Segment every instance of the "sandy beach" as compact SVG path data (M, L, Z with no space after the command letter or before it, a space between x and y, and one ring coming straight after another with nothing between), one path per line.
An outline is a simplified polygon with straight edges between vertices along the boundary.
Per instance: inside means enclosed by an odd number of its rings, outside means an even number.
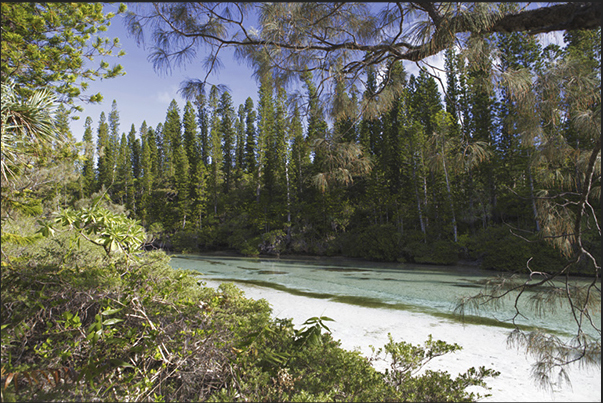
M392 334L395 340L421 345L430 334L436 339L459 344L463 350L434 359L426 369L445 370L454 375L465 371L471 367L485 366L502 372L498 378L487 379L487 383L492 389L488 392L481 388L472 389L480 394L491 393L491 397L481 400L489 402L601 402L601 368L586 368L572 367L569 372L572 385L556 385L552 392L538 388L530 377L532 359L513 348L507 348L506 338L509 330L501 328L481 325L465 325L428 315L398 310L367 308L326 300L292 295L281 291L248 285L237 284L249 298L257 299L264 298L272 305L274 317L292 318L297 328L307 319L314 316L328 316L336 322L327 322L335 339L340 339L344 348L351 350L358 349L366 356L371 356L370 345L380 348L388 342L388 333ZM205 279L208 287L217 287L221 282ZM386 364L378 361L375 368L383 369Z

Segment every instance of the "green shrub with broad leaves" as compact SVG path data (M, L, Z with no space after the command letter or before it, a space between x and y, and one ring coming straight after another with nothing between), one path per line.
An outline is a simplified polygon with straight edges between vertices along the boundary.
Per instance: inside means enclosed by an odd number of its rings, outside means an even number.
M519 234L508 226L493 226L479 231L477 236L463 240L462 245L466 250L468 257L475 259L479 259L481 268L488 270L495 270L519 273L524 272L529 272L528 261L530 270L548 272L560 270L567 261L558 250L537 235Z
M433 358L456 351L460 347L429 339L422 347L392 340L371 360L354 351L346 350L331 336L327 317L311 317L299 328L294 327L290 319L273 319L268 301L247 299L241 290L231 284L223 284L217 289L205 288L198 273L172 269L167 254L159 251L132 254L145 238L136 221L97 208L78 211L66 210L39 231L49 237L40 241L41 245L4 264L1 276L1 346L2 380L0 387L3 401L433 401L472 401L481 397L465 390L472 385L486 386L484 379L498 374L492 370L472 368L455 378L443 371L427 371L419 375L418 371ZM391 365L387 372L379 372L370 363L382 353Z

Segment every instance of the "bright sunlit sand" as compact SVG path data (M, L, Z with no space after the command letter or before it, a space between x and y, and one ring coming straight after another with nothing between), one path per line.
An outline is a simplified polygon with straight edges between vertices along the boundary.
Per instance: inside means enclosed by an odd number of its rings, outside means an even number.
M574 366L569 370L572 386L555 386L552 392L539 389L530 378L532 359L513 348L507 348L506 339L509 329L478 325L465 325L424 314L403 311L362 307L326 300L292 295L281 291L249 285L237 284L249 298L257 299L264 298L271 304L274 316L280 318L292 318L296 327L300 327L305 320L314 316L328 316L336 322L326 322L336 339L340 339L344 348L351 350L358 348L367 357L371 355L370 345L380 348L388 341L388 333L392 334L396 341L404 341L422 345L429 335L449 343L456 343L463 347L461 351L440 357L428 364L427 369L447 371L454 375L465 372L469 368L483 366L501 371L500 377L485 380L492 389L488 392L482 388L470 389L481 394L492 393L490 397L482 400L491 402L601 402L601 368L584 369ZM210 287L216 287L222 282L211 280L205 280ZM379 362L374 365L380 370L385 367L385 363Z

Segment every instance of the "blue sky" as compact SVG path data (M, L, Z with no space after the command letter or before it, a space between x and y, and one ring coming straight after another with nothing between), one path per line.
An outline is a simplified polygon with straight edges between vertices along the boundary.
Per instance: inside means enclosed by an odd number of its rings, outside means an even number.
M105 59L111 66L118 63L124 67L126 75L115 78L90 82L86 96L100 92L104 98L100 104L83 104L84 111L75 115L81 118L71 122L72 133L77 140L81 140L84 130L84 125L87 115L92 118L93 135L95 136L101 112L108 116L113 100L116 100L120 118L120 132L128 133L133 123L138 133L141 123L146 120L147 125L154 127L165 121L167 109L172 99L176 100L182 114L186 101L177 93L182 81L193 78L202 79L206 74L199 61L190 64L183 68L174 68L170 75L155 73L151 62L147 60L149 52L136 44L135 40L127 34L122 15L118 15L111 20L111 27L102 35L111 38L118 37L126 55L119 58L111 57ZM245 63L239 63L228 52L221 52L223 68L209 76L208 82L228 85L235 109L250 96L256 104L258 87L251 70ZM105 5L105 11L116 11L117 5Z
M104 59L111 65L118 63L124 67L126 75L115 78L90 82L86 94L90 95L101 91L104 97L103 102L97 105L83 104L84 111L77 114L80 118L71 122L72 133L77 140L81 140L84 130L84 123L88 115L92 118L93 135L95 136L101 112L108 115L111 110L112 101L116 100L120 118L120 132L128 133L133 123L137 131L144 120L148 126L156 127L158 123L165 121L167 109L172 99L176 100L182 114L186 101L177 93L181 82L187 79L202 79L205 75L205 71L200 62L203 58L200 53L197 60L181 68L177 67L173 68L170 74L156 73L148 59L149 51L138 45L134 39L128 35L121 14L112 19L111 27L102 35L111 38L118 37L126 55L120 58L112 57ZM221 51L222 68L211 75L207 80L213 84L223 84L227 86L232 97L235 110L250 96L257 106L258 83L252 76L252 70L244 63L237 62L230 52ZM427 64L437 69L429 69L432 73L440 76L442 82L445 82L443 51L437 55L426 59ZM563 45L562 33L544 35L544 40ZM405 63L408 73L417 75L419 70L414 63ZM117 4L105 4L105 12L117 11Z

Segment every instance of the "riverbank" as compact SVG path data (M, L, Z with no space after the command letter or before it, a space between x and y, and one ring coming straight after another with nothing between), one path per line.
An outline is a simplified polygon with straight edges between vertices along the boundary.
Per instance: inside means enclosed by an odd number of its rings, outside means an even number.
M537 387L530 376L532 360L523 353L507 347L506 338L509 331L501 328L479 325L465 325L424 314L397 310L360 307L327 300L294 295L282 291L245 284L237 284L249 298L267 300L273 308L273 316L280 318L292 318L297 328L307 319L314 316L328 316L336 321L328 323L335 339L340 339L344 348L351 350L357 348L367 357L371 355L371 346L382 347L388 340L388 333L392 334L395 340L402 340L415 344L422 344L430 334L436 339L459 344L464 350L433 360L425 369L445 370L453 374L465 372L468 368L483 366L500 371L501 375L494 379L488 379L487 384L492 388L490 397L483 400L489 402L601 402L601 370L592 368L585 369L574 366L569 369L572 386L556 384L551 392ZM205 280L208 287L217 287L221 281ZM385 368L386 363L378 362L374 366L381 371ZM474 391L484 394L484 390L480 388Z

